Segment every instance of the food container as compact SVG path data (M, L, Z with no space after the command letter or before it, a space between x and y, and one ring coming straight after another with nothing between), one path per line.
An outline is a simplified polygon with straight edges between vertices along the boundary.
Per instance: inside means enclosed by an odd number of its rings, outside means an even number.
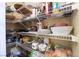
M33 50L31 54L31 57L43 57L43 56L40 52L36 51Z
M22 38L22 40L24 43L28 43L28 42L30 39L30 37L26 36Z
M24 14L22 15L27 15L28 13L28 16L32 14L32 11L28 8L24 6L22 5L24 4L14 4L14 6L17 11L18 12Z
M53 34L58 35L69 35L72 29L72 26L62 26L58 27L51 27L51 30Z
M12 49L11 47L10 54L11 52L11 57L16 57L21 54L21 53L18 47L13 47Z
M9 8L13 11L15 11L21 14L29 16L32 14L32 10L28 8L28 7L23 4L17 3L14 4Z
M35 42L33 43L32 44L32 48L36 50L38 48L38 44L39 43Z
M38 45L39 51L43 51L42 52L46 50L47 45L42 43Z
M50 30L48 29L39 29L38 32L38 34L49 34L50 32Z

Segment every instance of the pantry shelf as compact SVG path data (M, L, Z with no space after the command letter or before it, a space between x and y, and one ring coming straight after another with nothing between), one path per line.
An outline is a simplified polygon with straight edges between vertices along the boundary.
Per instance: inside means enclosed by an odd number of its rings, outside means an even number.
M78 43L78 38L76 36L72 35L60 35L48 34L38 34L38 32L20 32L17 34L30 36L41 37L45 37L50 38L56 40L58 40L63 41L61 40L65 41L68 41L74 43Z
M9 21L5 21L8 23L16 23L20 22L29 21L33 19L37 19L34 17L29 17L31 16L24 18L23 19L15 20L11 21L13 20Z
M38 19L36 18L38 17L40 20L46 19L47 17L48 16L44 15L39 14L39 15L32 16L32 15L27 17L26 15L23 19L13 20L8 20L8 18L6 22L9 23L13 23L24 22L34 20ZM37 17L36 17L36 16L37 16Z

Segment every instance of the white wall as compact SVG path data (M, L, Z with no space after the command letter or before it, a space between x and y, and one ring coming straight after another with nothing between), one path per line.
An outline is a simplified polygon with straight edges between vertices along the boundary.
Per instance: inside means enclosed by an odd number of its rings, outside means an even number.
M74 27L74 35L78 37L79 38L79 6L78 8L79 4L79 2L77 6L74 7L77 7L77 11L74 12L72 16L72 24ZM78 43L78 44L74 45L73 46L73 54L74 56L78 56L79 58L79 47L79 43ZM77 41L79 42L79 41L79 40Z
M6 34L5 30L6 26L5 28L5 3L0 2L0 57L5 56L6 56L6 43L5 32Z

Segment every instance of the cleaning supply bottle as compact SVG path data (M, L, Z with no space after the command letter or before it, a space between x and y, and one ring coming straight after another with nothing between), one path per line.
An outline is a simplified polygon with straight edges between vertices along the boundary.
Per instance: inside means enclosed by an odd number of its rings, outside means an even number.
M52 13L55 14L59 13L58 7L58 3L56 2L52 2Z

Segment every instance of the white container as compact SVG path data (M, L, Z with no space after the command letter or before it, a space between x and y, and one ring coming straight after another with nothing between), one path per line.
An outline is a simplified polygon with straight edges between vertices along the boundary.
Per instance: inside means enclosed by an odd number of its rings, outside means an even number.
M32 42L32 48L36 50L38 47L38 43L34 42L33 44Z
M38 45L39 51L45 51L47 46L48 45L42 43Z
M51 30L53 34L58 35L66 35L70 34L71 30L72 30L72 26L62 26L58 27L51 27Z
M17 56L21 54L20 50L16 47L14 47L10 50L11 56L12 57L13 56Z
M38 29L38 34L49 34L50 32L50 30L48 29Z

